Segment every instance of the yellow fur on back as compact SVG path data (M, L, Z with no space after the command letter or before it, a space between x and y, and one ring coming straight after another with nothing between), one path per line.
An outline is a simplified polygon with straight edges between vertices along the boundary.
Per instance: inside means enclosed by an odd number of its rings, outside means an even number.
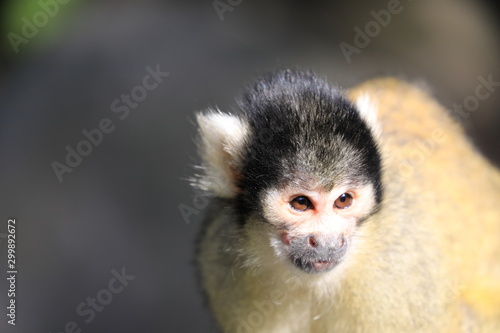
M327 274L307 274L276 258L266 236L271 231L266 224L249 221L243 235L233 220L221 210L213 219L202 238L198 260L203 286L216 319L225 332L370 333L433 332L500 333L500 173L476 151L466 138L463 129L453 121L446 110L424 91L416 86L390 78L369 81L351 89L347 96L354 102L362 98L372 104L376 116L365 114L372 127L377 129L383 164L384 197L381 210L360 226L347 260Z
M495 321L497 330L500 324L500 172L482 157L466 138L463 129L447 115L448 111L434 101L424 91L406 83L393 79L380 79L367 82L351 90L350 95L354 100L361 94L368 94L378 106L378 120L382 127L381 147L384 160L389 162L385 169L395 171L407 185L423 196L430 196L428 204L420 208L430 212L429 232L435 234L448 276L457 280L458 299L466 310L485 320ZM427 145L431 149L425 149L422 145Z

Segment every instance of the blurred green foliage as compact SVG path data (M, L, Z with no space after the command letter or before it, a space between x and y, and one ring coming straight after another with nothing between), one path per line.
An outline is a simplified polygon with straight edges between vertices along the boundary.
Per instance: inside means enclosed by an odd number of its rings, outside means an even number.
M29 41L18 46L21 53L23 49L32 49L44 44L56 36L63 31L64 22L73 17L74 11L78 3L82 4L82 1L76 0L6 0L3 6L2 15L3 28L2 34L4 38L3 48L7 50L6 54L15 54L13 45L13 33ZM37 30L36 35L31 37L23 36L23 27L25 30L26 21L33 23ZM34 24L34 16L46 18L46 24L40 25Z

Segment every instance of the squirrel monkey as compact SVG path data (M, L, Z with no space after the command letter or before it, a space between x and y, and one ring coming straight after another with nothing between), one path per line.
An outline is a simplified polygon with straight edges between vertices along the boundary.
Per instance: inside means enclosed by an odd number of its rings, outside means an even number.
M298 332L302 333L355 332L500 332L500 173L477 152L445 109L419 87L392 78L372 80L346 91L334 88L313 73L283 69L259 79L238 101L238 111L228 113L212 110L196 115L200 134L199 149L203 164L203 174L196 176L195 185L215 196L198 247L197 264L208 303L222 332Z

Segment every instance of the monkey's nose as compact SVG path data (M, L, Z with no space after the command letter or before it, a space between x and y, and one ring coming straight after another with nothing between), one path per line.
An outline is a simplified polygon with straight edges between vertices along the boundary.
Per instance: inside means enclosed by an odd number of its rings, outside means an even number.
M342 235L337 243L334 247L334 251L338 252L344 250L347 244L347 240L345 236L343 235Z
M317 248L321 247L330 248L331 251L338 252L344 250L347 244L347 240L345 236L343 235L340 236L332 242L321 243L315 236L311 235L306 238L306 239L308 246L312 247L313 248Z
M316 240L314 236L309 236L308 241L309 246L313 247L317 247L318 246L318 242Z

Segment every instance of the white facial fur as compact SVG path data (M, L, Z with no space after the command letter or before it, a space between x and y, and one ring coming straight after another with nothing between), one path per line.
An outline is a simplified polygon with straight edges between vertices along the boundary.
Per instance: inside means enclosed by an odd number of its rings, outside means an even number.
M315 190L305 190L292 187L284 189L275 189L268 191L265 197L264 214L265 218L275 227L275 231L270 234L270 244L274 249L275 255L283 260L288 260L288 251L287 246L282 240L283 232L292 237L301 237L309 235L314 235L323 239L334 239L344 235L349 241L356 231L359 221L371 213L375 205L375 196L373 186L367 185L356 187L344 185L335 188L329 192L325 191L320 188ZM298 196L307 196L313 204L314 208L302 212L294 210L290 205L290 201ZM352 204L348 208L340 209L334 207L335 200L344 193L350 193L353 198Z

